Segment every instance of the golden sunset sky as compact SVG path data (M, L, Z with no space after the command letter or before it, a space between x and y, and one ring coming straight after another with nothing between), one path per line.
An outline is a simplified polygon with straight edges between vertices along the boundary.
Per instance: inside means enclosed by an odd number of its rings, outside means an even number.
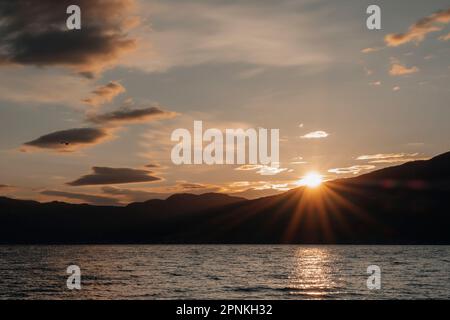
M112 0L40 1L32 8L22 0L0 4L0 195L44 201L57 200L78 203L123 205L130 202L164 197L177 192L201 193L222 192L252 198L281 192L296 187L304 176L313 170L327 180L352 176L417 159L425 159L449 150L450 120L450 6L448 0L344 1L301 0L195 1ZM169 154L175 143L170 141L171 132L178 128L192 129L194 120L202 120L205 128L280 128L280 167L274 175L262 175L262 166L216 165L173 165ZM77 3L82 11L82 30L69 32L66 27L66 7ZM381 6L381 30L368 30L366 26L366 9L371 3Z

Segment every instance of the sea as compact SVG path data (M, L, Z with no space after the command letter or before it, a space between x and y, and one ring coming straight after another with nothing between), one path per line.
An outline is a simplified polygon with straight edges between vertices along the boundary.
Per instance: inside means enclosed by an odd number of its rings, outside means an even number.
M0 249L0 299L102 299L273 299L278 300L335 299L450 299L450 246L424 246L306 245L47 245L2 245Z

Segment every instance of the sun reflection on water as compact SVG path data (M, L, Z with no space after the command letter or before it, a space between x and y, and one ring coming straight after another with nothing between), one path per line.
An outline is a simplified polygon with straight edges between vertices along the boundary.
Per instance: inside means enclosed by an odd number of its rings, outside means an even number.
M298 249L295 254L295 266L293 272L289 278L289 284L290 294L295 295L303 295L314 299L327 298L329 294L333 293L336 286L333 269L333 259L329 248L312 248L304 247Z

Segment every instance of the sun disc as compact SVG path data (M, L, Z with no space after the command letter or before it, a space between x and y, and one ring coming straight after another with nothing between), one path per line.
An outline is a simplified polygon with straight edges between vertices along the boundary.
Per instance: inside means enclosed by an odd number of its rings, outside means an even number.
M311 172L307 174L299 181L299 185L307 186L307 187L311 188L315 188L319 186L320 186L323 181L323 176L315 172Z

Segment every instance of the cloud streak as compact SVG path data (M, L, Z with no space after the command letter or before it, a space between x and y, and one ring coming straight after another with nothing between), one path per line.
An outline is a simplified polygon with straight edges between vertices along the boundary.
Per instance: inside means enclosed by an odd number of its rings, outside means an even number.
M328 172L338 174L357 174L361 172L361 171L374 169L376 167L373 165L354 165L354 166L339 168L333 168L328 170Z
M378 160L387 159L396 158L413 157L418 155L418 153L414 153L410 154L406 153L386 153L388 154L382 153L378 153L380 154L362 155L357 157L356 159L359 160Z
M92 115L88 117L88 121L98 124L122 124L135 123L165 119L175 117L177 113L169 111L164 110L158 107L149 107L147 108L136 109L124 108L113 112L96 115Z
M93 173L91 174L85 175L67 184L71 186L105 185L114 184L126 184L130 183L153 182L162 180L161 178L151 175L154 173L151 171L126 168L92 167Z

